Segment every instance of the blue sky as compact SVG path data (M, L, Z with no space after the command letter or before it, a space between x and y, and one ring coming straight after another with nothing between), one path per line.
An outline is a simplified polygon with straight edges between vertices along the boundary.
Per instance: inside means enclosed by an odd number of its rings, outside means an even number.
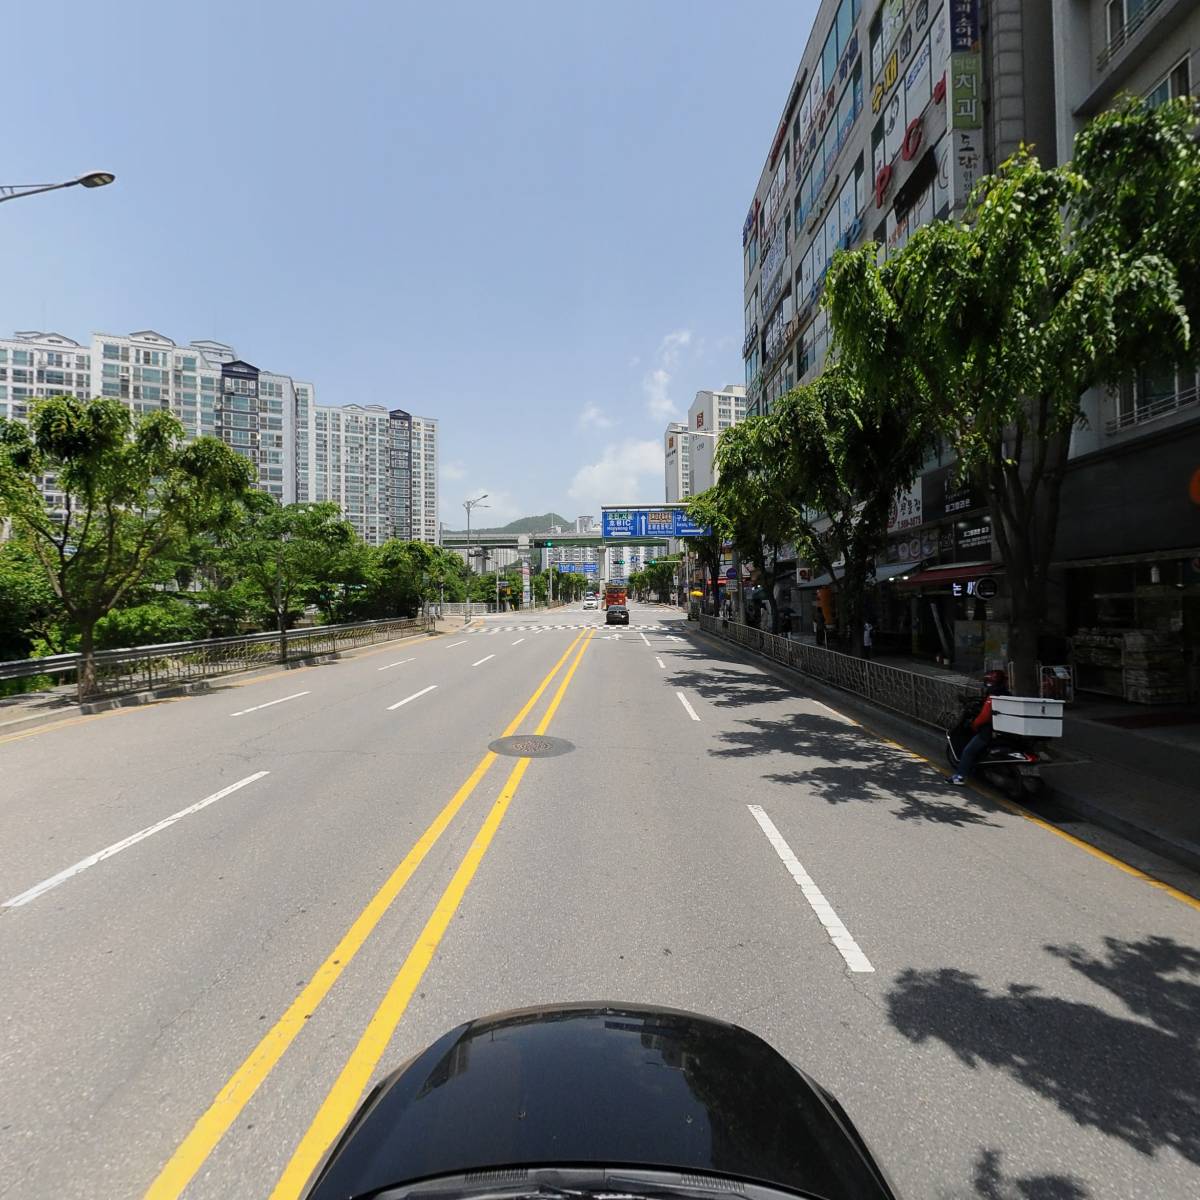
M261 367L314 381L321 402L398 405L442 421L442 519L461 525L463 497L486 490L494 500L487 524L554 508L570 518L611 501L662 500L661 432L701 388L742 381L740 228L815 10L816 0L540 0L341 2L302 0L149 4L76 2L12 6L0 95L6 136L0 184L52 181L102 167L119 176L109 189L53 193L0 207L0 330L51 329L75 336L153 328L179 341L215 337Z

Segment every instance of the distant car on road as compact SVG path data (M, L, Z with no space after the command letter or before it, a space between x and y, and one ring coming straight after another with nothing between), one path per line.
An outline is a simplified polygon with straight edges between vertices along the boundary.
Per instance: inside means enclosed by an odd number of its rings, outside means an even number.
M628 608L623 605L611 605L607 608L606 615L606 625L620 624L629 625L629 615Z
M598 599L594 597L587 597L583 603L583 607L585 610L590 609L598 609Z

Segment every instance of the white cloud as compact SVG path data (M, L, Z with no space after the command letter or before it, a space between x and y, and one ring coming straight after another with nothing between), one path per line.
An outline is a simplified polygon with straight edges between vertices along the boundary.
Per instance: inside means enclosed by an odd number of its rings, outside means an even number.
M656 419L667 419L678 414L680 410L670 396L669 388L682 351L691 345L692 335L691 330L683 329L670 332L661 340L655 356L655 365L643 378L642 385L649 414Z
M666 419L678 414L678 409L667 393L671 377L669 372L662 368L657 368L644 376L643 387L647 402L647 410L652 417Z
M467 473L467 469L461 461L456 460L443 463L441 467L441 479L450 482L460 481L465 478Z
M568 495L576 502L580 512L598 512L602 504L657 502L663 488L663 449L656 440L626 440L607 445L598 461L581 467L575 474L568 489Z
M588 403L580 414L578 420L578 425L600 429L610 428L615 422L608 416L600 406L594 403Z

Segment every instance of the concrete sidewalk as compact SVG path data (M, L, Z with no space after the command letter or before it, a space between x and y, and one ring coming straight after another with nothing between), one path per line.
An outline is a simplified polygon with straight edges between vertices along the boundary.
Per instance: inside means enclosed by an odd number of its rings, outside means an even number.
M1065 708L1063 738L1047 745L1043 771L1057 801L1069 810L1153 850L1200 871L1200 712L1195 724L1169 723L1180 706L1168 710L1082 694ZM980 680L935 664L882 655L875 661L977 687ZM1132 729L1115 723L1130 720L1152 722L1157 718L1165 723Z
M1115 720L1155 719L1156 707L1105 700L1084 694L1065 709L1063 738L1048 744L1042 769L1056 806L1192 870L1200 871L1200 722L1129 728L1111 723ZM881 654L876 662L974 687L982 686L978 675L970 676L930 662ZM910 726L918 740L929 741L929 729L881 709L892 720ZM865 697L854 696L854 701L868 709L872 707ZM795 671L796 678L807 681L808 677Z

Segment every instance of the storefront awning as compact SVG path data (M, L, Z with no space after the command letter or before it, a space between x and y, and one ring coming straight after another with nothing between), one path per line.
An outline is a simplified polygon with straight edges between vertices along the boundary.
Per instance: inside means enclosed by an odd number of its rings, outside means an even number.
M883 566L877 567L874 577L875 582L880 582L895 579L902 576L911 574L913 570L920 565L918 561L902 563L890 563Z
M887 564L876 568L874 576L868 580L868 586L873 583L877 583L910 573L915 568L919 566L919 562ZM835 579L840 579L843 573L843 569L836 569L833 577L826 573L812 580L800 583L796 585L798 589L810 589L830 586Z
M985 576L1004 572L1004 566L989 561L952 564L933 568L911 575L907 579L899 581L898 586L908 588L949 584L971 580Z

